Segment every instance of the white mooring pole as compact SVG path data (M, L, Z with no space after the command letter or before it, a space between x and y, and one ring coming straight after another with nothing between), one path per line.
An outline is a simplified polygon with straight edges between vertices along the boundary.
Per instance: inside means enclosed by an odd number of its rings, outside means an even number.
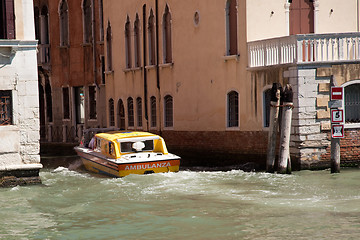
M291 172L290 150L289 149L291 129L291 125L293 105L293 94L292 87L288 84L287 84L284 90L282 107L282 120L281 124L280 147L278 167L277 173L284 174L286 173L290 174Z

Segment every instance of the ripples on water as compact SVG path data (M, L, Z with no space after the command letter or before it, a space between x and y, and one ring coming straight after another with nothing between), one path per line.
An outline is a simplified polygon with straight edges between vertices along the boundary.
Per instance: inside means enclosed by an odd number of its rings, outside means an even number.
M45 169L40 173L44 186L18 187L7 189L0 189L1 216L0 221L0 239L360 239L360 170L344 170L339 174L332 175L327 171L312 172L308 171L295 172L291 175L281 175L262 173L246 173L242 171L216 172L204 172L182 171L175 173L144 175L131 175L120 179L104 178L59 167L55 169Z

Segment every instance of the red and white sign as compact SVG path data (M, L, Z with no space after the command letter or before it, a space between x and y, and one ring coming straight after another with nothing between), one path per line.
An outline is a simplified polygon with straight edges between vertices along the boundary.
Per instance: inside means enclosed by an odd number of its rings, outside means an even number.
M331 100L343 100L343 87L331 87Z
M342 123L344 122L344 118L343 109L331 109L331 122L334 123Z
M332 125L331 128L332 138L344 138L344 126L343 124L339 124L337 125Z

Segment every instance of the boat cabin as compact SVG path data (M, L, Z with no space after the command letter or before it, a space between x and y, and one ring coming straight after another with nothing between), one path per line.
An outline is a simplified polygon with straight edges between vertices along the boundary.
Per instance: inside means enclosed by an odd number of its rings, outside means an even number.
M164 140L160 136L153 134L145 132L111 132L107 133L100 133L95 135L95 150L110 158L117 159L124 155L128 154L132 154L142 152L153 152L157 153L168 154L168 152Z

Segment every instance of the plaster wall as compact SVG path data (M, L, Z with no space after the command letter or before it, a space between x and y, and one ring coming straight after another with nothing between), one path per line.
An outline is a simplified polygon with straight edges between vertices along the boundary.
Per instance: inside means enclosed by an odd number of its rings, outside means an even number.
M171 14L173 63L169 64L163 64L163 32L162 18L165 7L165 2L159 1L159 58L160 92L156 87L156 67L125 69L125 37L124 32L127 15L129 16L132 28L137 12L142 24L142 8L145 1L104 1L105 22L109 21L112 27L113 61L114 72L108 75L107 82L107 99L113 98L116 104L118 99L122 99L126 108L126 99L131 96L135 101L138 96L144 99L143 74L147 70L148 92L148 97L155 96L158 101L157 108L158 124L156 130L164 130L163 118L163 98L169 94L173 97L174 109L174 127L165 130L189 131L210 131L240 130L249 131L256 127L251 116L246 112L251 110L248 100L250 96L246 70L247 60L246 39L245 30L246 26L245 7L245 1L238 1L238 56L226 56L226 32L225 11L226 1L217 1L210 5L205 1L198 0L194 1L167 1ZM226 128L226 94L233 90L239 92L240 127L233 129ZM146 3L146 15L148 19L151 8L155 12L154 2ZM194 16L197 11L199 15L199 24L194 24ZM146 123L139 129L146 129ZM132 54L134 49L132 44Z

